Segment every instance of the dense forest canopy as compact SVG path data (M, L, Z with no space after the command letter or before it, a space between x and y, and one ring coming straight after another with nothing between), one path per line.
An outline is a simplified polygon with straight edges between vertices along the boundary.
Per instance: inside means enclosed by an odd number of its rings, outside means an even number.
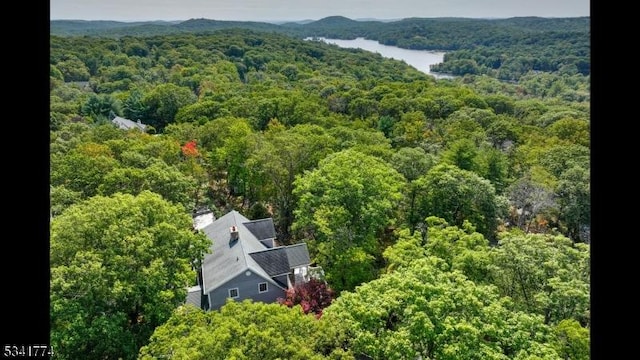
M458 75L473 74L486 74L505 80L517 80L531 71L540 72L561 72L586 76L590 74L590 17L564 18L521 17L502 19L439 18L408 18L392 22L370 21L358 21L339 16L333 16L307 23L295 23L275 24L255 22L224 21L204 19L192 19L178 23L162 22L131 23L102 21L94 22L67 20L56 20L51 22L51 33L60 36L79 35L120 37L125 36L142 36L184 33L210 33L219 29L239 28L285 34L298 38L323 37L342 39L353 39L360 37L377 41L382 44L417 50L439 50L448 52L442 64L433 67L434 71Z
M79 351L87 358L249 358L352 359L428 358L433 359L589 359L590 314L590 130L588 18L562 19L520 18L498 20L444 19L407 19L394 23L360 22L334 16L311 24L226 23L202 19L179 23L52 22L50 44L51 322L52 342L60 359L73 359ZM234 208L251 219L273 217L282 244L307 243L314 263L324 268L327 282L336 297L318 316L304 313L299 305L233 303L210 313L181 305L206 248L204 236L192 228L191 215L206 207L219 216ZM437 80L403 63L364 51L303 40L305 36L365 37L400 46L451 50L442 66L473 58L479 69L484 60L499 53L505 60L496 71L468 72L454 79ZM148 125L145 130L120 130L110 122L116 115ZM532 60L518 69L504 65L520 57ZM543 57L551 65L543 70L531 65ZM402 40L409 28L414 32L409 43ZM427 30L430 43L417 39Z

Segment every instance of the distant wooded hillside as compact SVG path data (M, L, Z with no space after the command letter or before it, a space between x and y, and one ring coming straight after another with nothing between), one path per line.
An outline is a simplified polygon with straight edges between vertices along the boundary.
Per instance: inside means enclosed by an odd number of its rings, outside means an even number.
M278 25L262 22L222 21L206 19L192 19L181 22L134 22L55 20L51 21L51 34L62 36L89 36L112 37L164 35L182 33L210 33L221 29L240 28L264 32L281 33L297 38L324 37L343 39L353 39L359 37L378 41L382 44L410 49L449 51L443 63L435 66L434 71L456 75L486 75L503 80L518 80L530 71L590 75L590 17L559 18L522 17L503 19L437 18L409 18L391 22L375 21L358 21L340 16L332 16L306 23L292 22Z

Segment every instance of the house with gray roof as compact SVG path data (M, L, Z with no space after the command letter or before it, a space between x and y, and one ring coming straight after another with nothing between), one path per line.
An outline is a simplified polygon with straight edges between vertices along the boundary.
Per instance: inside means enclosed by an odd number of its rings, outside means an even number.
M283 298L287 289L292 287L297 283L309 281L310 258L307 245L303 243L286 246L278 246L275 229L272 218L249 220L237 211L231 211L201 229L212 242L210 253L206 255L199 271L197 285L188 289L187 302L206 310L214 310L220 308L230 298L239 301L246 299L264 302L276 302L278 298Z
M115 116L111 121L114 125L121 129L126 130L132 129L134 128L138 129L143 132L146 130L147 125L144 124L139 121L141 120L135 121L134 121L124 118L117 116Z

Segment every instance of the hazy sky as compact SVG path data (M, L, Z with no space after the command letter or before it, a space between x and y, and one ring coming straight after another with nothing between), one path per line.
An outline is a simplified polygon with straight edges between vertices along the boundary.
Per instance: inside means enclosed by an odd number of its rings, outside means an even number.
M235 20L268 21L318 19L328 16L339 15L354 19L364 18L395 19L410 17L460 17L481 18L496 17L501 18L519 16L564 17L590 16L590 0L175 0L174 0L50 0L50 19L110 20L125 21L163 20L185 20L193 18L202 18L218 20Z

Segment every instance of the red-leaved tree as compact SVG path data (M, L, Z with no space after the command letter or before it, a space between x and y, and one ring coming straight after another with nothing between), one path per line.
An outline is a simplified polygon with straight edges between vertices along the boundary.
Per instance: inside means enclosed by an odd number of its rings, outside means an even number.
M286 292L286 297L277 299L279 303L290 307L300 304L305 314L312 312L319 318L322 316L323 309L330 305L333 299L335 294L333 290L329 288L325 282L312 278L308 282L296 284L293 288L288 289Z
M200 154L196 146L197 145L195 140L192 140L188 142L181 148L183 154L188 157L196 157Z

